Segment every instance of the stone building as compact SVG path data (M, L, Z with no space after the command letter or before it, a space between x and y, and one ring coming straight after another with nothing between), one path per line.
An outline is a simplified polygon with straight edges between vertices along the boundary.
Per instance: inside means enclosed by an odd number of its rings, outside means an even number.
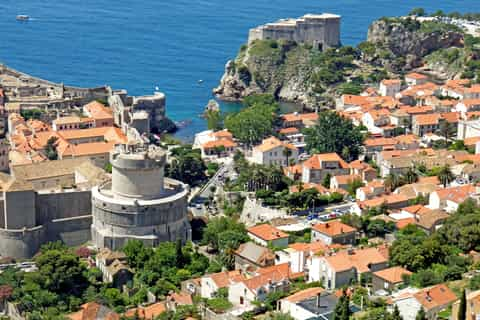
M165 154L160 148L152 146L148 147L143 145L118 145L109 157L112 165L112 181L105 184L92 188L92 210L93 214L92 235L93 241L97 247L102 248L106 247L115 250L121 248L129 239L139 239L147 245L154 246L163 241L189 240L191 236L191 231L187 216L187 204L188 186L178 181L164 178Z
M324 13L319 15L311 14L307 14L297 19L283 19L273 23L268 23L249 30L249 36L248 43L258 40L286 40L293 41L304 44L309 44L320 50L332 47L336 47L340 45L340 23L341 17L338 15Z
M96 167L88 160L74 159L45 162L13 167L11 176L6 174L0 174L1 195L0 200L0 257L28 258L34 255L43 244L50 241L60 240L69 245L73 246L82 244L90 239L91 211L91 197L90 186L95 185L107 178L101 169Z

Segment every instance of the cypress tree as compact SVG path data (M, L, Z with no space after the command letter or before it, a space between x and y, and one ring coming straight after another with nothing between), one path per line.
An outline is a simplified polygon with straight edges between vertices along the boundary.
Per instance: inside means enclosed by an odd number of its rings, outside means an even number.
M395 305L392 315L392 320L403 320L403 318L401 316L397 305Z
M415 320L427 320L426 314L425 313L425 309L424 311L423 306L418 312L416 316Z
M458 316L457 319L460 320L466 320L466 292L464 288L461 298L458 312Z

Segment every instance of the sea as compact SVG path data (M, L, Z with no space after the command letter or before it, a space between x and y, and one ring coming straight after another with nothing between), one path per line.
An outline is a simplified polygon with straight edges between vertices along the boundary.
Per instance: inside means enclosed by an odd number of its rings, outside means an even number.
M185 140L191 140L195 133L206 129L206 123L200 116L205 106L212 97L212 88L217 86L224 70L225 63L236 56L239 48L247 40L248 30L253 27L285 17L298 17L308 13L331 12L342 16L341 34L343 44L354 45L365 40L369 24L374 20L383 16L395 16L407 14L412 8L422 7L429 12L437 10L467 12L480 11L480 0L289 0L78 0L0 0L0 62L19 70L45 79L70 85L85 87L108 85L114 88L123 88L133 95L152 94L157 87L167 95L167 113L169 117L186 125L176 133L178 137ZM223 111L234 111L240 108L239 103L221 103ZM18 23L15 18L19 14L30 15L31 21Z

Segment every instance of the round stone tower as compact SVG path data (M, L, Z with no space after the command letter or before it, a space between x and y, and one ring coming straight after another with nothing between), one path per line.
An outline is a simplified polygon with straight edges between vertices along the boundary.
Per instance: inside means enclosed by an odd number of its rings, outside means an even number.
M110 159L112 166L112 178L111 182L92 189L92 209L93 213L92 238L98 248L108 247L113 250L120 249L130 239L138 239L149 245L154 246L163 241L189 240L191 236L190 226L187 217L187 203L188 187L179 181L164 178L165 154L163 150L157 147L140 145L119 145L111 152Z

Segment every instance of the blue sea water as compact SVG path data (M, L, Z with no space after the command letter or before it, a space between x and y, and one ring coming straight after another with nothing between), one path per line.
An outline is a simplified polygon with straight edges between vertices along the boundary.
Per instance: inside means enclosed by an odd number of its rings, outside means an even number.
M480 11L479 0L323 0L169 0L0 0L0 61L19 70L53 81L72 85L89 87L107 84L115 88L124 88L134 95L151 94L156 86L167 94L167 114L174 120L192 120L190 125L178 132L179 137L189 139L196 132L205 129L205 122L198 117L211 96L211 89L217 85L227 60L235 56L241 44L246 41L249 28L284 17L297 17L307 13L331 12L342 15L342 43L355 44L365 39L368 26L373 20L383 16L393 16L405 14L415 7L423 7L428 11L438 10L468 12ZM19 14L31 15L32 20L26 23L16 22L15 17ZM235 104L223 104L224 108L237 108Z

